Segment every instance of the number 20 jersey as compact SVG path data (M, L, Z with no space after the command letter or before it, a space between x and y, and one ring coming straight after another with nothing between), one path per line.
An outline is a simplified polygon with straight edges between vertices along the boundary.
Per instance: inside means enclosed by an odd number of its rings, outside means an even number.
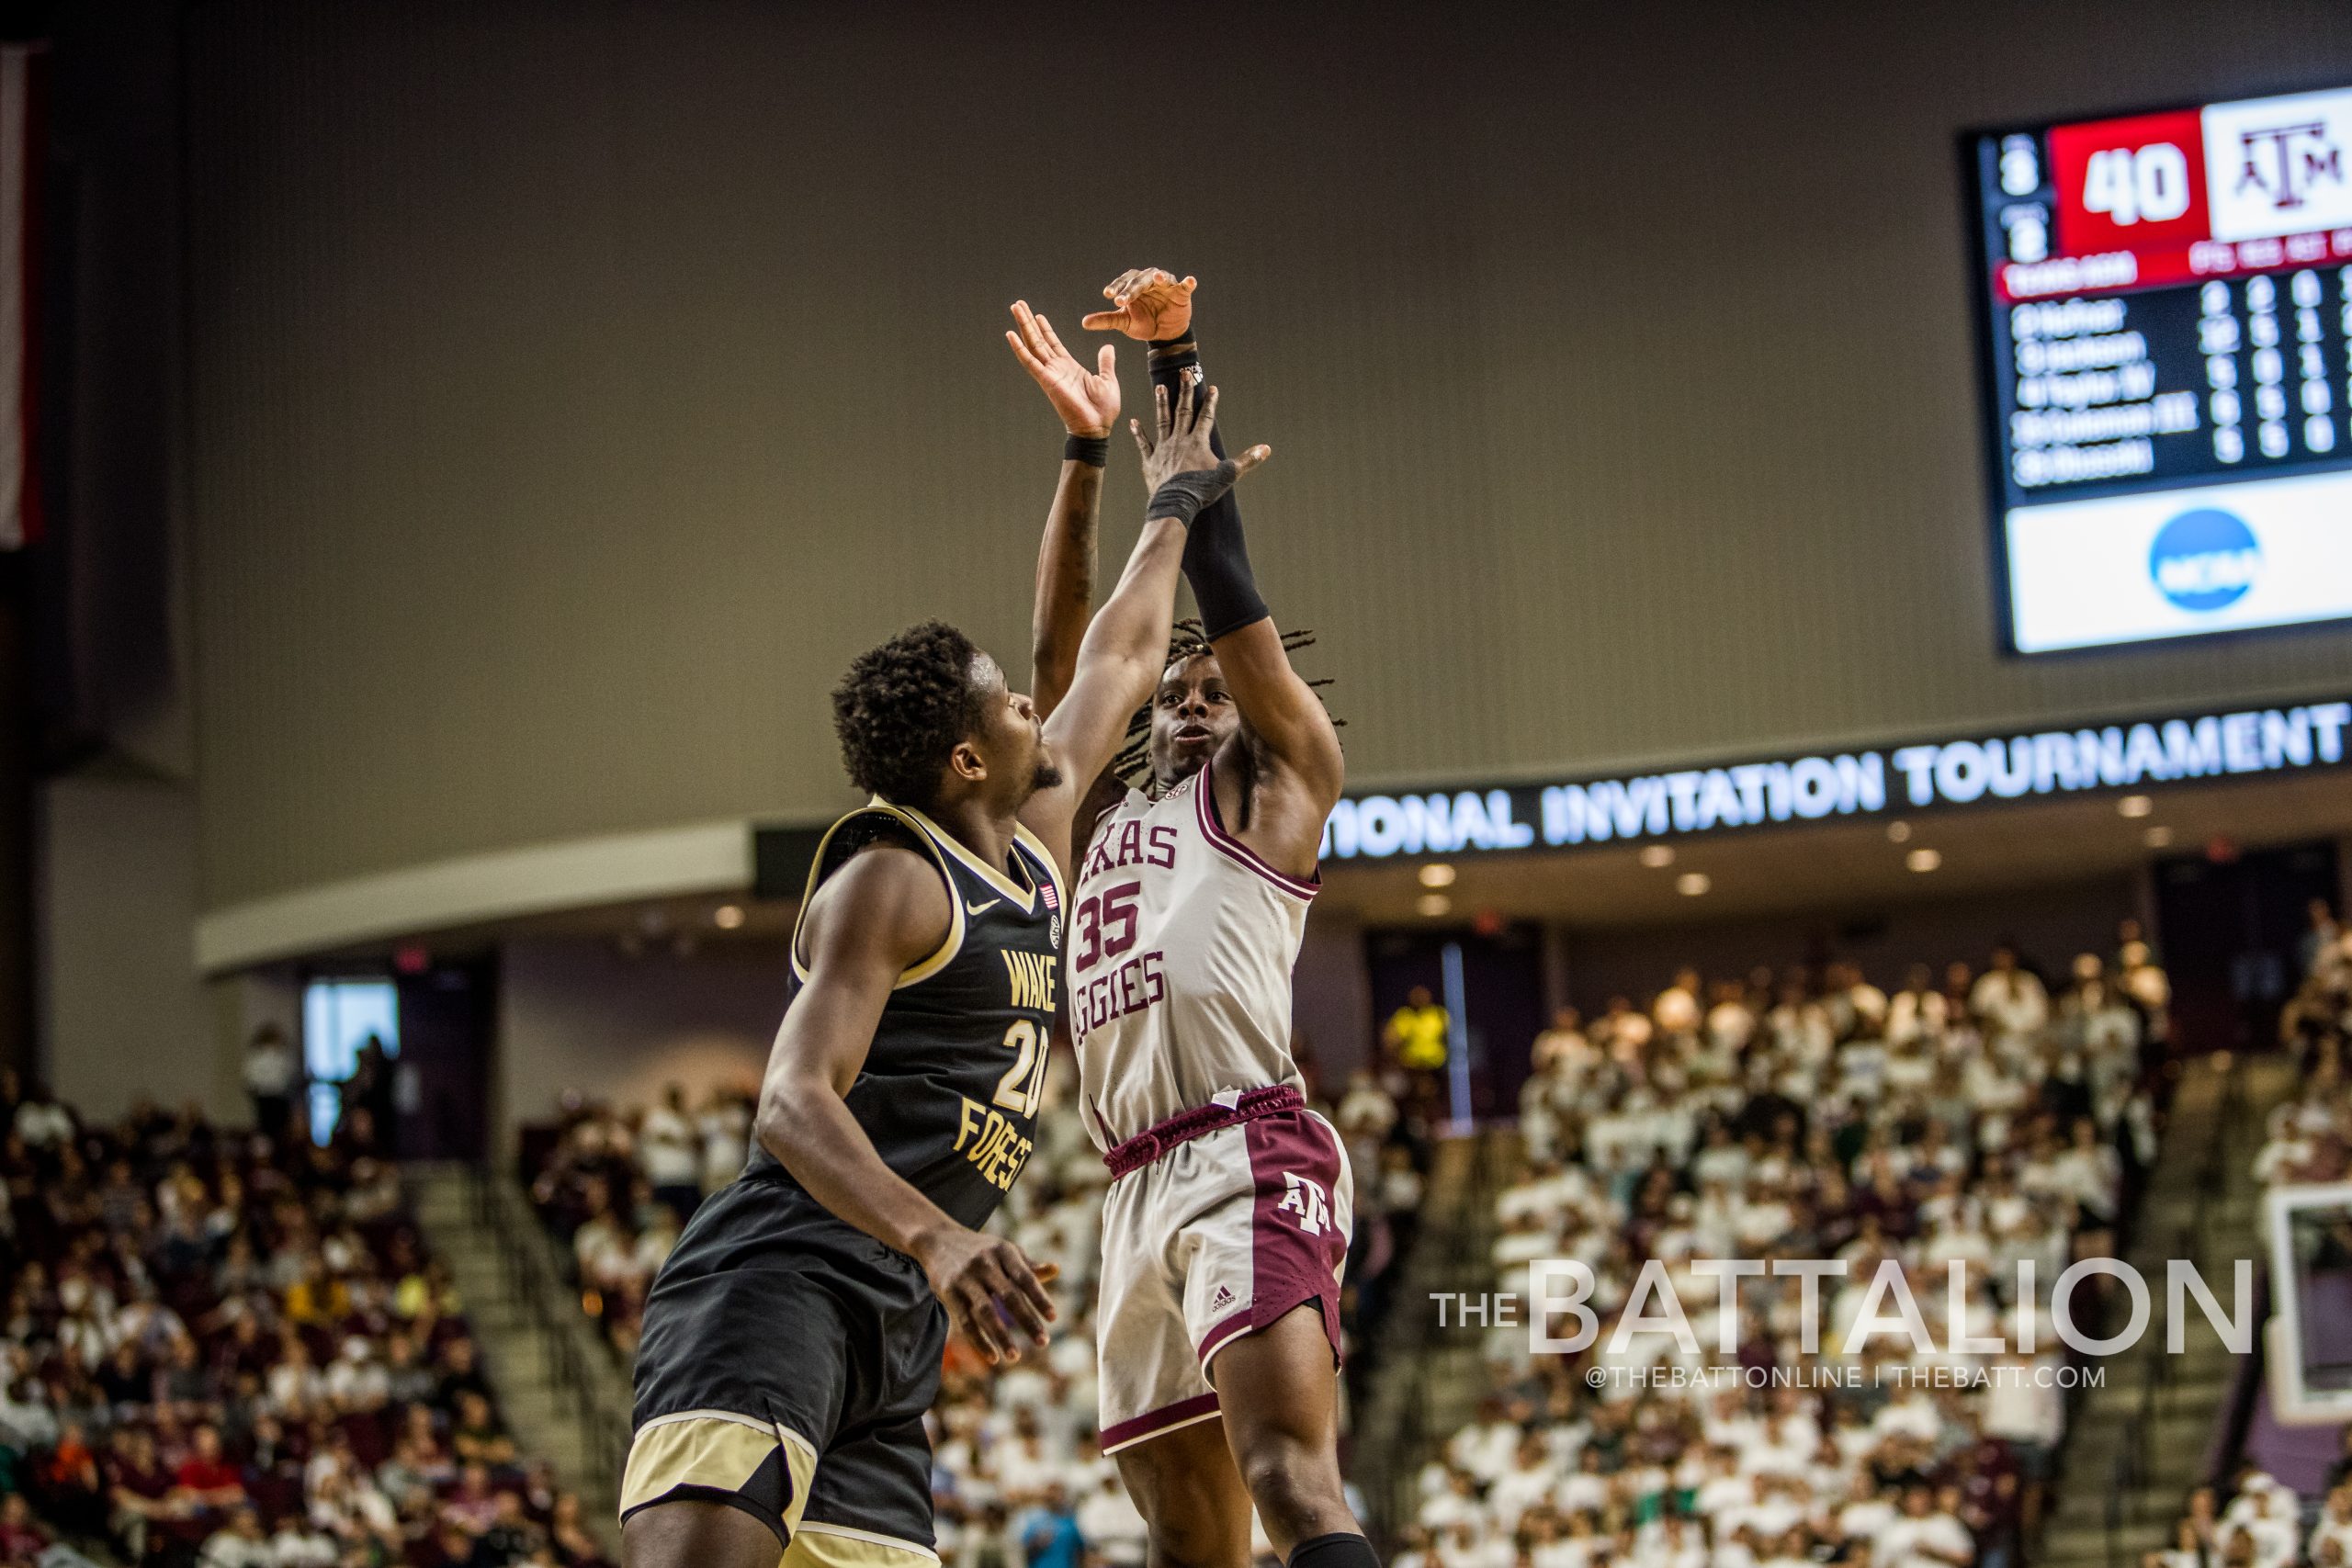
M818 848L801 909L823 882L864 845L884 836L912 844L937 864L952 904L949 930L939 949L900 975L884 1008L868 1053L844 1102L885 1164L960 1224L975 1229L987 1223L1031 1154L1058 987L1062 902L1050 853L1026 829L1019 829L1008 868L993 868L922 812L877 800L837 821ZM775 1183L823 1214L774 1157L755 1142L746 1174ZM797 997L808 976L796 925L789 996Z
M1069 1012L1079 1060L1084 1120L1096 1144L1104 1149L1224 1093L1281 1084L1305 1087L1290 1051L1293 971L1316 885L1276 872L1226 830L1216 807L1210 763L1156 800L1134 789L1099 819L1080 863L1069 937Z

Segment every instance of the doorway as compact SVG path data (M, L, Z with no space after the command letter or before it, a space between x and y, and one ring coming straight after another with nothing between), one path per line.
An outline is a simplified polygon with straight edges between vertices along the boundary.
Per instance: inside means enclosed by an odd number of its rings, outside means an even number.
M1375 1025L1384 1025L1422 988L1452 1015L1452 1040L1438 1106L1453 1121L1516 1115L1519 1090L1529 1074L1531 1043L1544 1024L1541 927L1513 923L1490 931L1462 930L1368 932L1365 941Z
M2336 908L2342 893L2336 847L2329 841L2242 852L2219 845L2203 856L2165 858L2154 866L2161 960L2171 980L2173 1039L2176 1051L2261 1050L2277 1045L2280 1010L2301 983L2310 901L2318 897Z

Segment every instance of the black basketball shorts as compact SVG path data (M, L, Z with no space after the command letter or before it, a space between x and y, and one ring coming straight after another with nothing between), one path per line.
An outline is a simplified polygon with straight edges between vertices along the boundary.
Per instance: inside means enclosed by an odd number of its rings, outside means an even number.
M930 1489L932 1454L922 1418L936 1397L948 1321L914 1263L830 1216L778 1215L769 1184L743 1179L704 1203L650 1292L635 1370L634 1434L622 1483L620 1517L676 1499L717 1502L753 1515L776 1535L787 1568L936 1568Z

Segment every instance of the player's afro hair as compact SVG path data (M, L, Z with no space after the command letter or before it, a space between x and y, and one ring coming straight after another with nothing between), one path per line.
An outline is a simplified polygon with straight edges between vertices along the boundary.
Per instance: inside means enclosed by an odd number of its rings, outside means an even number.
M956 746L981 727L980 699L972 673L978 648L958 629L934 620L915 625L854 660L831 698L845 769L855 786L899 804L925 807L933 804L944 768Z

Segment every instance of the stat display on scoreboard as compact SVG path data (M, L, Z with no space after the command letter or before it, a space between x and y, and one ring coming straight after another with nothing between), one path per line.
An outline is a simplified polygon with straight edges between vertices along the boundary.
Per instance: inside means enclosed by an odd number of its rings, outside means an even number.
M2010 647L2027 654L2352 617L2352 87L1973 135L1967 139L1987 304L1984 348L1998 470L1994 495Z

